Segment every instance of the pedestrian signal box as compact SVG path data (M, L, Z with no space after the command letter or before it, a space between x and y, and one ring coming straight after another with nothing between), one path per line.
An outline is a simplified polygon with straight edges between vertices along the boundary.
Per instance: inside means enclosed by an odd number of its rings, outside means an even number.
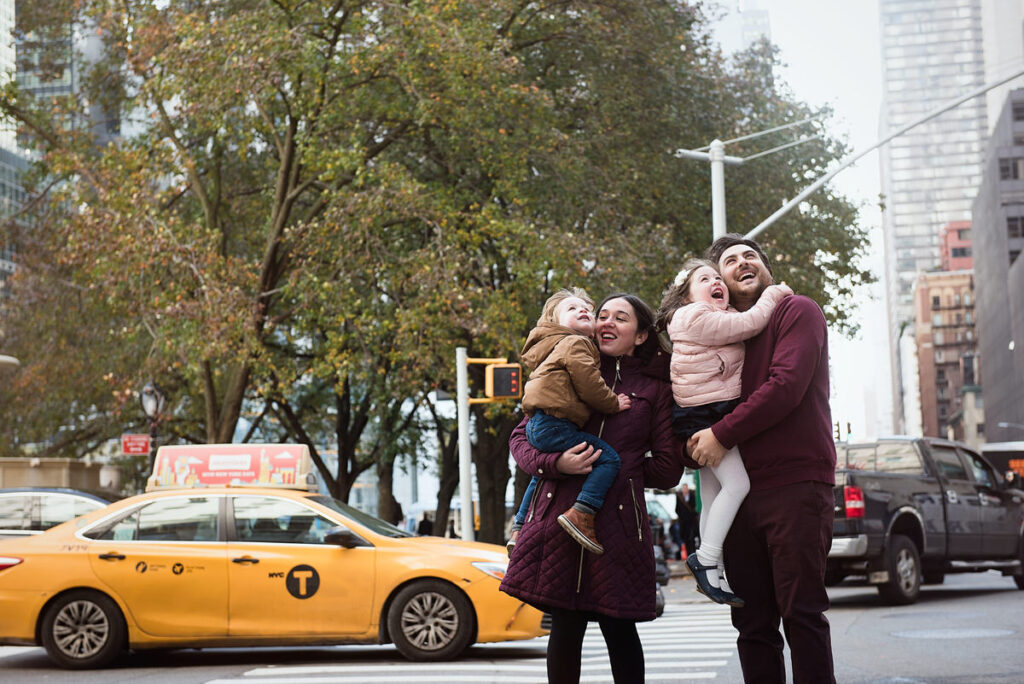
M522 397L521 368L520 364L505 364L490 364L485 367L485 395L490 398L499 399L517 399Z

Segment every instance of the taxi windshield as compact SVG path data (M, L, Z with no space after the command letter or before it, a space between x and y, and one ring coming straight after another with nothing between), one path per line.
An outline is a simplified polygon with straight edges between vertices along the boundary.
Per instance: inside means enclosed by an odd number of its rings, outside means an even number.
M376 517L355 508L343 502L327 496L313 496L309 499L354 520L363 526L380 535L394 538L415 536Z

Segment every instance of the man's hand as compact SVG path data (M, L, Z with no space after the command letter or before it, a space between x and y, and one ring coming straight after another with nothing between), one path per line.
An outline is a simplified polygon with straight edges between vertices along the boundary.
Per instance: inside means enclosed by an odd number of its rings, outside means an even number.
M631 405L631 400L629 396L623 393L617 395L619 410L620 412L629 409Z
M592 465L597 459L602 451L599 449L595 451L594 447L585 442L581 443L563 452L557 459L555 464L558 471L566 475L584 475L592 472Z
M710 428L695 433L688 442L687 448L692 458L703 466L718 467L727 449L721 445Z

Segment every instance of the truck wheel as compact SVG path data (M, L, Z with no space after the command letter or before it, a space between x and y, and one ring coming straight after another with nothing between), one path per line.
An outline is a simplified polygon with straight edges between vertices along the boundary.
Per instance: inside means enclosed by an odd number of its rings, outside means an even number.
M87 590L75 590L61 596L50 605L42 616L41 640L46 652L55 663L66 669L85 669L105 667L125 651L127 644L127 631L122 614L115 602L105 595Z
M473 607L469 600L460 590L441 580L424 580L413 583L399 591L392 602L387 617L387 624L390 637L403 656L414 661L435 661L450 660L458 656L470 646L475 632Z
M921 580L921 564L918 552L915 545L905 535L892 535L887 551L885 562L889 577L887 583L878 585L877 589L883 601L890 605L904 605L911 604L917 601L920 592Z

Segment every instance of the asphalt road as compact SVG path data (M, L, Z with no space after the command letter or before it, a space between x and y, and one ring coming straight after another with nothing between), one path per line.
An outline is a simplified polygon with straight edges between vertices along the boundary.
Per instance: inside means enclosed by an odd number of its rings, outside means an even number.
M993 572L948 576L944 585L924 586L919 603L895 608L883 605L873 587L848 583L829 589L833 604L828 616L831 623L837 681L841 684L1019 684L1024 681L1024 595L1010 579ZM73 673L56 668L41 649L13 649L0 646L0 682L7 684L203 684L207 682L294 682L302 672L304 682L413 682L442 681L481 684L497 679L497 673L523 683L542 681L544 640L473 647L468 661L425 669L402 659L392 646L183 650L131 654L109 670ZM665 618L644 628L658 630L645 644L650 667L648 681L684 681L684 658L703 659L715 682L742 682L742 676L726 612L714 619L708 615L713 605L693 590L693 581L677 568L677 576L663 589L669 606ZM585 658L584 682L609 682L607 667L596 654ZM594 630L597 650L603 652L598 630Z

